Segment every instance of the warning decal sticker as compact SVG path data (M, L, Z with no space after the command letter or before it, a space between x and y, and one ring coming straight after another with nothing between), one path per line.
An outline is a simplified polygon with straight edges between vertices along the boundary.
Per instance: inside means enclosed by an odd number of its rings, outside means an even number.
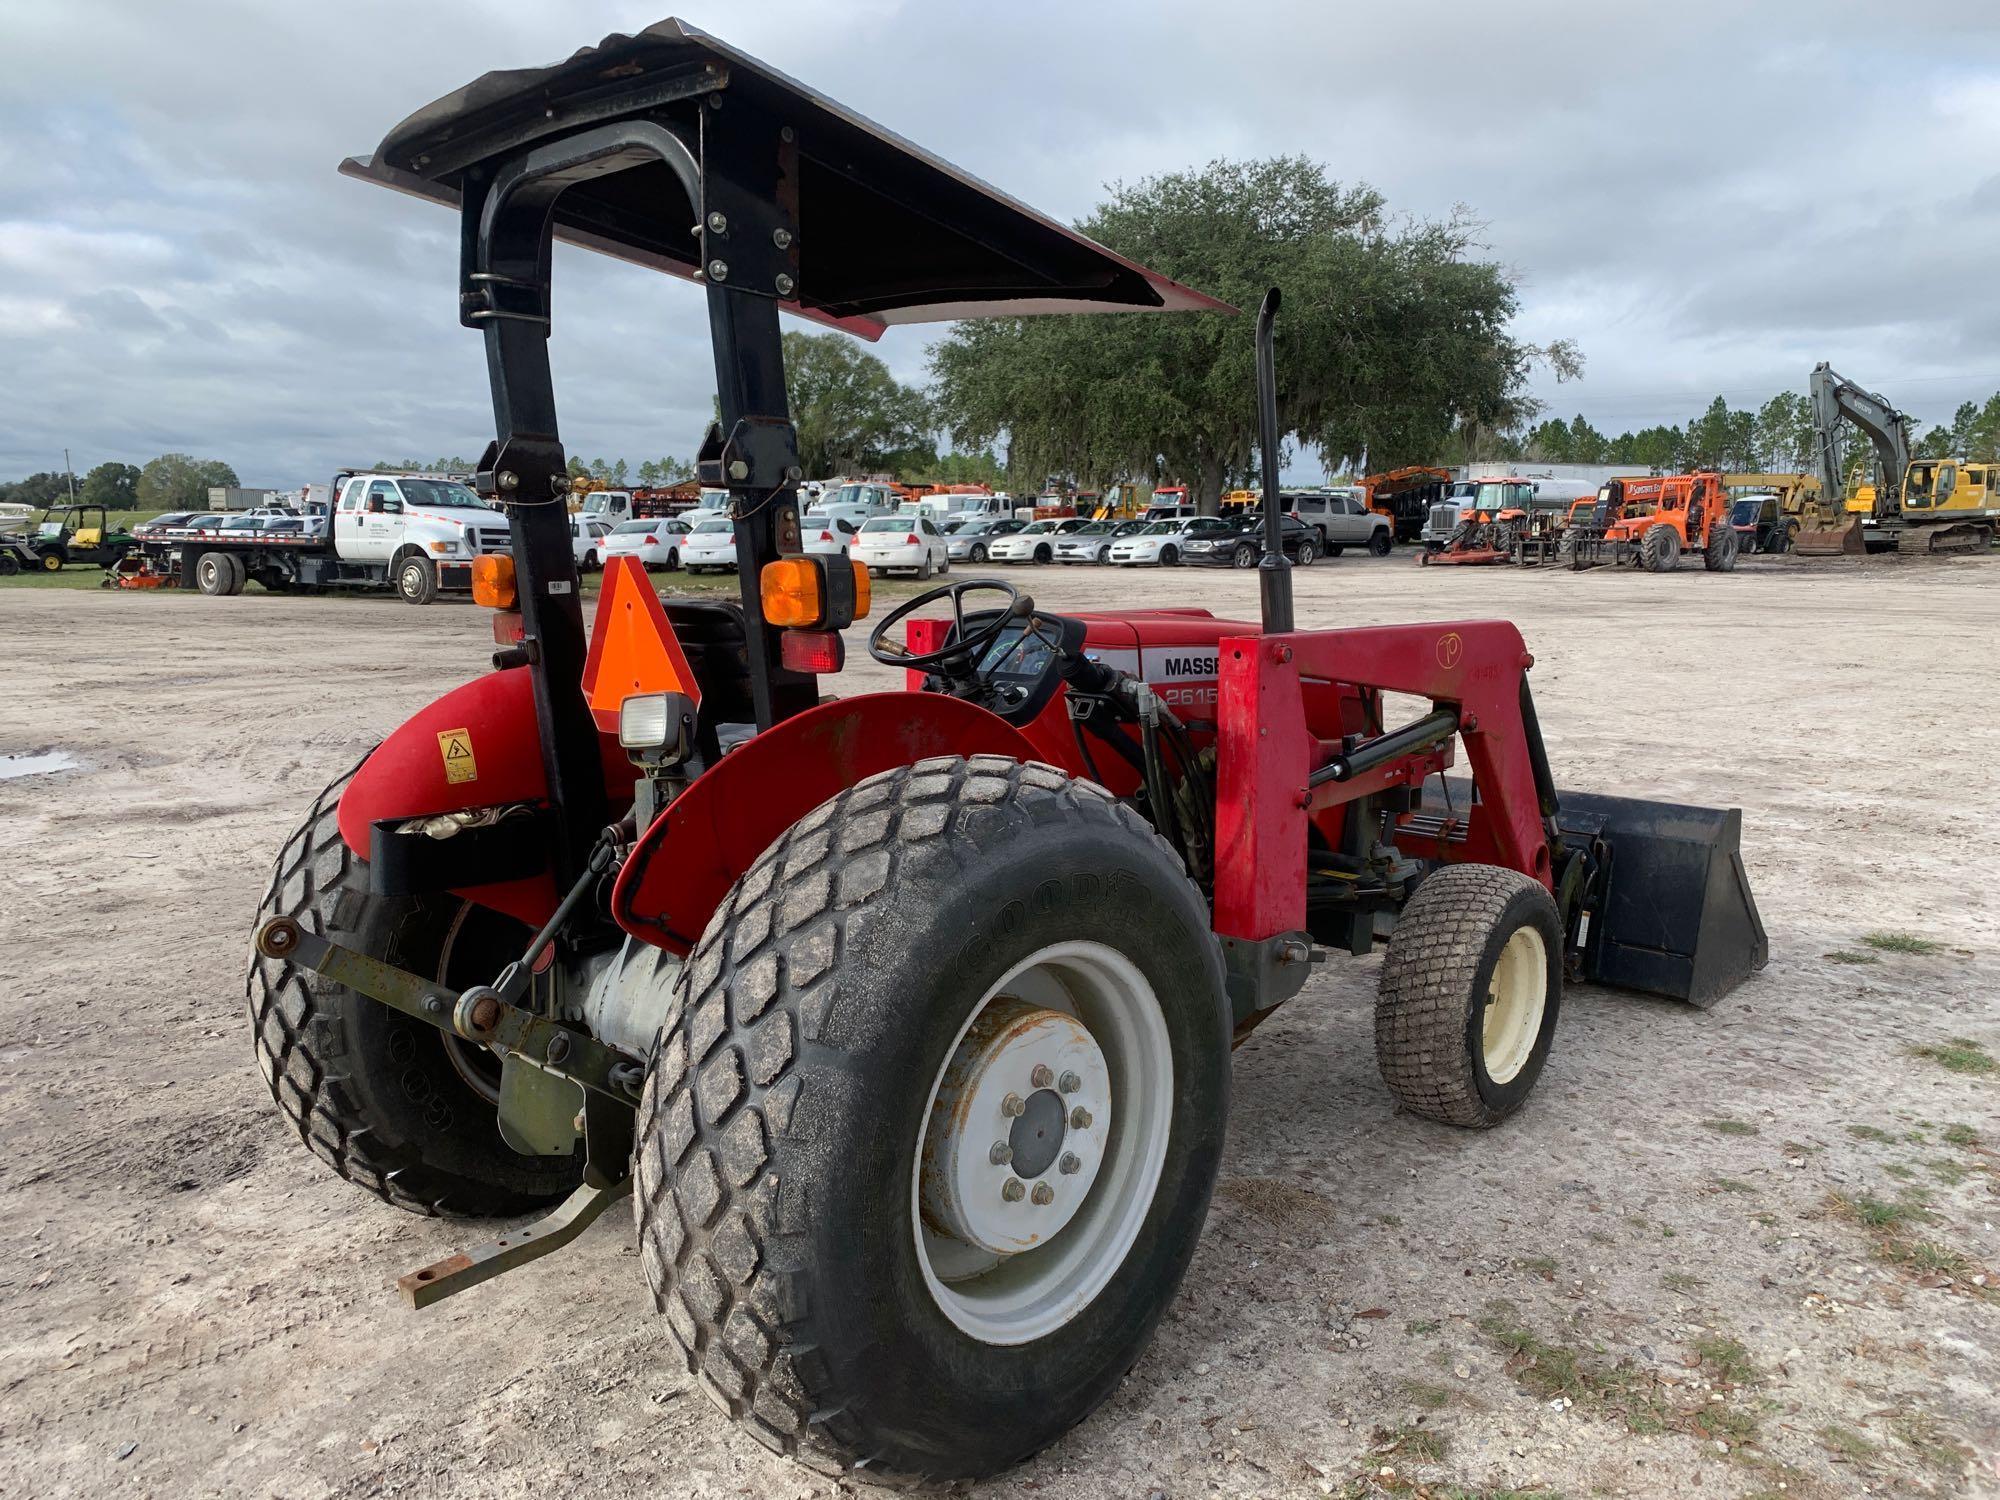
M476 763L468 729L460 728L438 733L437 738L448 784L458 784L477 780Z

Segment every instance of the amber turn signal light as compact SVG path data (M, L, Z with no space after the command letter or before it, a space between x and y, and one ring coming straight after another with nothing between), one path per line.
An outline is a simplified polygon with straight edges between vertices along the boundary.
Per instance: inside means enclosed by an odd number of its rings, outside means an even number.
M806 557L787 557L765 564L760 575L761 606L765 620L774 626L796 628L812 627L820 623L824 613L819 568L814 560Z
M871 578L867 565L855 560L852 565L854 574L854 600L853 619L859 620L867 617L870 612L872 603L872 589Z
M495 609L511 609L517 601L517 585L513 558L505 554L484 554L474 558L472 570L474 602L482 606Z

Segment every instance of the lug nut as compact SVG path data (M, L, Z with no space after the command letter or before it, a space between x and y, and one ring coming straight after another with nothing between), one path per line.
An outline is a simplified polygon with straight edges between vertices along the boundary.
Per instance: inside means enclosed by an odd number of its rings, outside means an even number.
M1080 1158L1073 1153L1064 1153L1060 1160L1059 1167L1060 1172L1065 1175L1073 1175L1079 1172L1082 1164Z
M1038 1206L1045 1206L1053 1201L1054 1193L1050 1185L1044 1182L1038 1182L1035 1186L1032 1193L1032 1202Z
M1080 1089L1082 1081L1079 1075L1073 1071L1065 1071L1061 1076L1057 1084L1059 1091L1065 1094L1073 1093Z
M1004 1116L1018 1118L1024 1114L1026 1106L1024 1101L1019 1095L1010 1093L1002 1100L1001 1109Z
M1011 1162L1013 1154L1011 1146L1006 1141L996 1141L989 1150L989 1160L993 1165L1004 1166Z
M1069 1119L1070 1126L1079 1129L1087 1129L1091 1123L1091 1116L1086 1108L1079 1106L1072 1110Z
M1019 1202L1025 1194L1025 1188L1020 1179L1010 1177L1002 1189L1002 1198L1009 1202Z
M1037 1089L1045 1089L1051 1087L1054 1080L1053 1072L1047 1065L1038 1064L1031 1070L1030 1081L1033 1087Z

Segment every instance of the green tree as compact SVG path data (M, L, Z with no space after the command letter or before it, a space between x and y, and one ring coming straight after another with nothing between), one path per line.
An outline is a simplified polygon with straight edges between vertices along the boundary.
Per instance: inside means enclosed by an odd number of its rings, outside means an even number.
M1578 368L1574 350L1564 343L1539 351L1505 333L1516 304L1511 278L1500 266L1474 258L1477 226L1461 214L1442 221L1393 220L1372 188L1342 186L1304 157L1227 162L1120 186L1080 227L1085 235L1249 312L1271 284L1284 290L1277 359L1281 427L1337 467L1364 454L1371 470L1431 457L1468 424L1503 429L1531 414L1523 389L1531 360L1546 354L1564 377ZM1121 315L980 320L958 324L932 351L939 421L962 447L1005 442L1014 475L1062 473L1096 485L1124 475L1172 477L1191 483L1203 509L1214 510L1226 477L1249 471L1256 442L1252 317Z
M1802 472L1811 463L1813 422L1809 400L1798 392L1784 391L1772 397L1757 412L1754 421L1754 445L1757 456L1755 467L1774 472Z
M0 501L38 505L46 505L67 499L69 482L67 474L51 471L39 471L20 480L0 485Z
M114 461L98 464L85 474L79 485L79 496L83 500L119 510L132 508L136 497L136 488L141 471L135 466Z
M1701 416L1688 424L1684 458L1690 467L1745 471L1757 468L1756 418L1752 412L1731 410L1723 397L1717 396Z
M853 468L897 470L913 457L936 457L925 440L931 424L924 395L897 382L885 363L849 337L840 333L814 334L792 331L783 336L791 417L797 430L800 459L807 477L825 478Z
M623 487L628 483L629 467L627 461L621 458L611 466L610 478L614 486Z
M135 497L140 507L159 510L192 508L207 504L207 491L212 487L238 485L239 479L232 467L218 460L197 460L184 453L169 453L156 458L143 467L135 486Z

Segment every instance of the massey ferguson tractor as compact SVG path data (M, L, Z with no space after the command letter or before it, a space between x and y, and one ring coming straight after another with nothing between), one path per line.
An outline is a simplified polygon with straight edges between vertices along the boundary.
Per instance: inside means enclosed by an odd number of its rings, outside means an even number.
M935 1480L988 1474L1030 1457L1092 1412L1141 1356L1191 1260L1219 1167L1231 1099L1231 1048L1334 954L1382 956L1373 1034L1387 1089L1413 1116L1481 1129L1520 1109L1545 1068L1566 982L1613 985L1708 1006L1764 962L1767 949L1738 850L1740 813L1557 791L1529 690L1530 651L1507 621L1298 630L1280 535L1274 292L1257 319L1265 546L1250 619L1179 609L1055 614L1007 582L952 581L879 614L865 640L873 659L907 670L907 690L837 696L846 629L872 614L868 578L845 559L802 552L779 311L871 336L897 322L1070 313L1224 315L1228 308L1096 245L694 28L671 20L544 68L490 74L416 112L345 172L454 207L461 217L460 320L484 338L497 425L476 486L512 518L512 550L477 560L476 595L494 610L494 667L418 712L323 793L279 855L255 933L246 991L261 1071L307 1147L357 1186L412 1212L499 1221L487 1242L401 1279L417 1307L540 1259L630 1193L645 1271L672 1340L709 1398L771 1448L829 1469ZM552 238L698 281L708 302L720 412L699 453L701 483L728 491L738 539L737 600L661 600L637 568L615 563L585 631L548 356ZM1391 693L1429 705L1409 722L1388 722Z

